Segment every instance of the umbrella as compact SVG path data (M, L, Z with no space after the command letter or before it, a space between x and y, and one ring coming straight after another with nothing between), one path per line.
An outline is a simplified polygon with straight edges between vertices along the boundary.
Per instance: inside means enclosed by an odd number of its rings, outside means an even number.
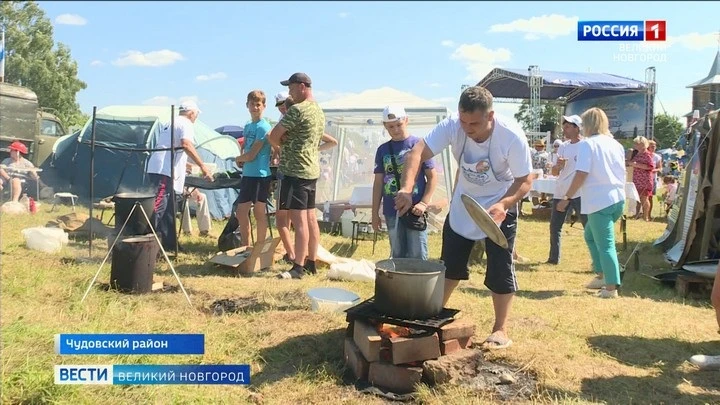
M243 138L243 132L244 128L240 126L232 125L225 125L215 129L215 131L224 135L230 135L236 139Z

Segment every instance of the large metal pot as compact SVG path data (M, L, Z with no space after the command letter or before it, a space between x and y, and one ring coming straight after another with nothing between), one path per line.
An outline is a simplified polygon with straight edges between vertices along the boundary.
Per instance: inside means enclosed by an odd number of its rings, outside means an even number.
M152 232L150 227L140 209L136 208L129 220L130 213L137 202L144 210L148 218L151 219L154 211L154 205L156 197L154 194L146 193L120 193L115 195L112 199L115 204L115 229L116 233L120 234L120 230L127 219L128 221L121 235L145 235Z
M374 304L377 311L390 316L411 320L430 318L439 314L443 308L445 269L443 262L439 261L434 262L417 259L389 259L376 262L376 275Z

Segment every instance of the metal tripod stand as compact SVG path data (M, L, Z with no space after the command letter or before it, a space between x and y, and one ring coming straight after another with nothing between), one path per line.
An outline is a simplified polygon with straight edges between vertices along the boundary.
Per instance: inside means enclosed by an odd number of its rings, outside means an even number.
M102 268L103 267L126 226L134 211L138 208L142 214L150 228L155 239L158 244L163 255L174 275L188 303L192 306L192 304L186 291L178 276L174 267L160 241L150 220L142 206L139 202L136 202L127 217L120 230L116 236L106 255L86 291L80 303L84 301L95 282Z

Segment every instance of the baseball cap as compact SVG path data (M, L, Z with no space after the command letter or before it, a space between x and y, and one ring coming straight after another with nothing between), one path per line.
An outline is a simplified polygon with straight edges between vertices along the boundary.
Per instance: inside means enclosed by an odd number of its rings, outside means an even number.
M23 154L27 154L28 152L26 145L21 142L17 141L13 141L9 146L9 149L17 151Z
M407 115L404 108L400 106L396 105L390 105L386 106L383 112L383 122L395 122L403 118L407 117Z
M569 116L562 116L563 120L573 124L580 128L582 127L582 119L577 115L573 115Z
M563 142L559 139L557 139L553 142L553 146L555 147L559 147L562 143Z
M196 102L192 100L187 100L180 103L179 109L181 112L190 111L196 111L198 114L202 112L201 111L198 106Z
M275 97L276 103L275 102L275 107L278 107L284 103L285 101L289 96L290 95L286 92L280 92L282 93L278 93Z
M308 75L304 73L298 72L293 74L292 74L289 79L280 82L281 85L286 86L287 86L292 83L302 83L308 85L306 86L310 86L312 85L312 81Z

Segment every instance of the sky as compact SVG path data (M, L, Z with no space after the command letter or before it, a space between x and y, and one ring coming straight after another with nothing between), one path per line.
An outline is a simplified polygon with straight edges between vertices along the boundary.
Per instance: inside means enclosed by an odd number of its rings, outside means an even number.
M655 110L680 116L691 111L691 90L685 86L707 76L718 48L718 26L716 19L702 17L720 14L720 2L652 2L652 7L640 2L245 2L39 2L53 23L55 40L68 45L79 66L79 78L87 83L87 88L77 94L82 111L90 114L92 108L120 104L169 105L188 98L196 100L203 112L199 118L212 127L244 124L250 118L245 103L247 93L258 88L270 97L285 89L278 82L301 70L312 77L315 96L320 102L387 86L445 105L454 112L463 84L475 84L495 67L526 69L530 64L551 71L611 73L644 81L646 67L655 66L658 89ZM640 43L587 42L577 41L577 20L667 20L667 41L653 48L637 48ZM495 109L506 116L517 112L517 104L497 104ZM267 115L273 119L279 115L270 100Z

